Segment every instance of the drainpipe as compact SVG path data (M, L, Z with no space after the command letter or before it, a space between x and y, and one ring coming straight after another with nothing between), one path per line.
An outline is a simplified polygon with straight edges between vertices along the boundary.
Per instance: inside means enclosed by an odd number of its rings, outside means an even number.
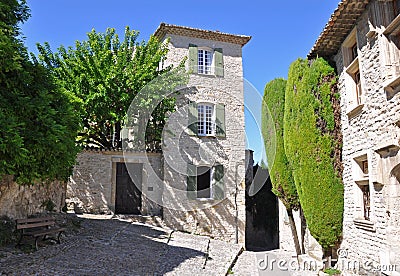
M237 245L238 243L238 237L239 233L238 226L238 206L237 202L238 188L238 182L237 184L238 178L238 166L241 164L236 164L235 169L235 223L236 227L235 232L235 241Z

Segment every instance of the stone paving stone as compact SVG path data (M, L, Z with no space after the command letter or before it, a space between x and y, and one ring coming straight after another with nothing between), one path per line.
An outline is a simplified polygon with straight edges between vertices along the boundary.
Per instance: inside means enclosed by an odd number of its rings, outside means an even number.
M295 258L289 253L285 251L281 250L273 250L269 251L263 251L257 252L249 251L245 251L239 256L237 261L232 269L233 275L248 276L295 276L316 276L318 273L315 271L311 271L299 269L297 266L296 258Z
M227 272L233 261L242 249L241 245L235 244L228 244L225 242L211 239L209 249L209 259L207 260L206 271L207 275L223 275Z
M30 253L23 253L17 249L4 250L0 247L0 275L224 275L240 248L238 245L234 245L223 242L211 240L207 237L178 232L171 233L171 230L151 226L139 223L131 223L131 220L124 220L110 219L110 217L91 216L82 220L80 233L62 238L62 244L47 244L40 247L38 251ZM204 266L208 252L209 258Z

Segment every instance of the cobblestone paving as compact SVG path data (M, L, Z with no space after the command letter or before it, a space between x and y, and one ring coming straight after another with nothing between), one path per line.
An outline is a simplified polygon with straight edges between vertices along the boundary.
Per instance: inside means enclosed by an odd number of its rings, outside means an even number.
M298 267L297 266L296 258L291 256L289 253L282 250L274 250L270 251L257 252L249 251L245 251L240 254L232 270L233 275L248 276L316 276L318 273L314 271L304 270ZM284 261L282 263L278 264L280 261Z
M139 223L132 223L130 219L123 220L111 219L105 216L87 216L82 221L80 234L64 237L61 244L48 244L40 247L38 251L30 253L23 253L20 249L0 251L0 274L5 275L224 275L240 250L240 246L229 244L202 236L191 235L186 233L174 232L168 229L155 227Z

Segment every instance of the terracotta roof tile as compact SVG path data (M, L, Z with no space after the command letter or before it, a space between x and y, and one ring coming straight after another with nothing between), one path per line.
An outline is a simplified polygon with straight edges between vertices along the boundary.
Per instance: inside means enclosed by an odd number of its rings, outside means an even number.
M164 38L166 34L171 34L192 37L225 42L241 45L243 47L251 38L251 36L237 35L215 31L204 30L200 29L182 26L173 25L164 23L161 23L155 32L154 35L160 39Z
M308 59L314 58L318 56L328 58L332 56L338 52L342 43L353 28L359 17L361 16L370 0L342 0L339 4L335 11L334 11L324 29L315 43L308 55Z

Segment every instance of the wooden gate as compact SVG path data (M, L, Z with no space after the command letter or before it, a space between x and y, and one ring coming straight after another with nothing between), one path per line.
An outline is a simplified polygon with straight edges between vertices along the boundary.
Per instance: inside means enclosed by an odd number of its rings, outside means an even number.
M142 178L142 174L143 164L137 163L117 163L116 170L116 187L115 210L116 214L140 214L141 204L141 196Z

